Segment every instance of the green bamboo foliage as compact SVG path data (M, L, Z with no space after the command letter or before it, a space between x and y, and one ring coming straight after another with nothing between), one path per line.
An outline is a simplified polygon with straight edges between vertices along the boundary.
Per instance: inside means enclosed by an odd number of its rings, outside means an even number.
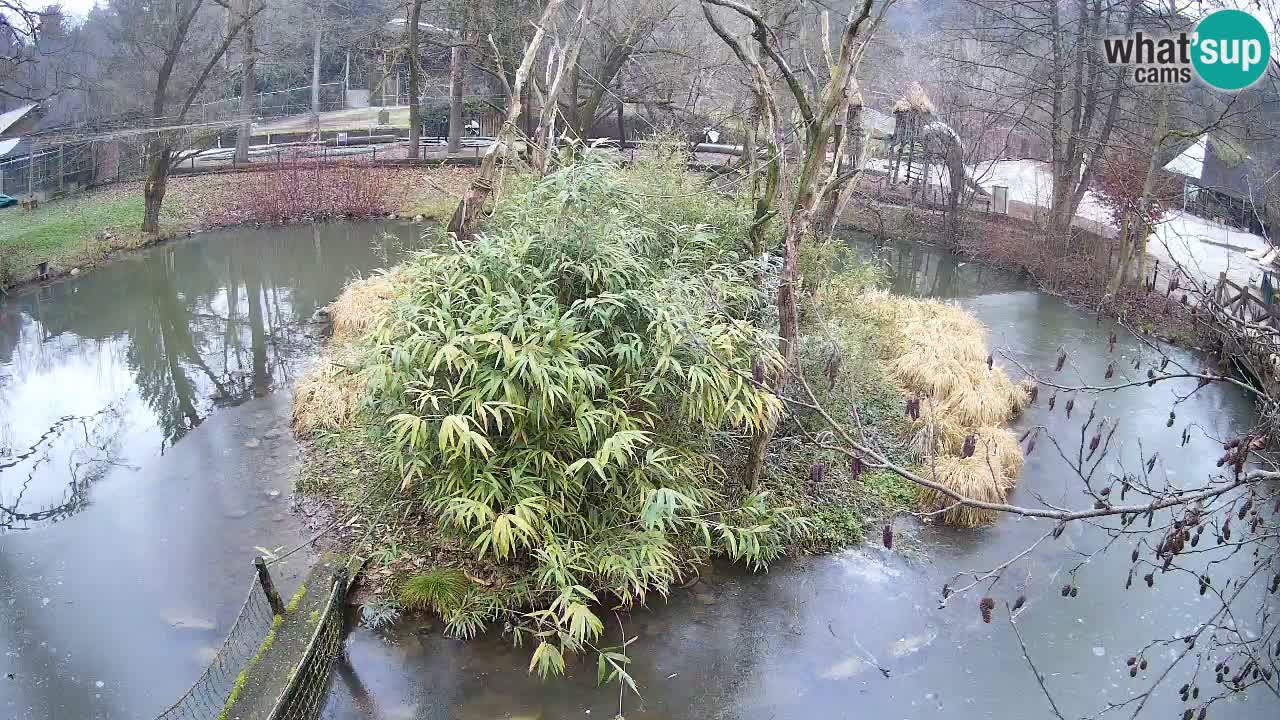
M711 437L731 431L745 436L780 413L778 401L751 381L755 361L777 370L776 341L749 321L764 303L751 280L761 268L730 250L742 238L711 225L689 226L664 218L662 206L639 195L636 188L653 186L600 161L585 160L550 175L499 208L486 234L461 252L424 252L406 267L411 290L373 327L368 367L373 411L385 420L384 460L437 513L445 530L463 535L480 558L531 566L532 594L546 599L522 617L524 629L538 640L530 668L543 674L561 671L565 653L591 648L603 629L594 608L609 599L626 606L668 589L694 563L716 553L761 566L777 555L788 536L805 526L789 508L775 507L763 493L729 504L730 482L709 451Z

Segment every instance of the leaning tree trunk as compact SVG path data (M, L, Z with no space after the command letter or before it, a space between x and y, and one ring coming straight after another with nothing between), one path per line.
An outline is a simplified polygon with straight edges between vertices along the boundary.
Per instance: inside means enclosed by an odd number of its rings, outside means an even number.
M253 20L250 16L250 0L243 0L241 10L243 17L241 70L240 121L237 133L234 163L248 163L248 152L252 130L252 124L255 108L255 78L256 52Z
M413 0L410 7L406 24L406 49L408 61L409 125L409 144L407 158L412 159L419 159L421 126L419 95L419 76L420 72L418 59L419 45L419 22L422 0Z
M1137 279L1141 282L1145 281L1146 255L1147 241L1149 237L1151 226L1147 219L1154 219L1154 214L1148 210L1153 205L1152 196L1157 175L1161 168L1160 158L1166 138L1169 114L1170 94L1169 85L1162 88L1161 103L1156 126L1152 153L1144 180L1142 196L1139 202L1143 216L1139 220L1134 239L1134 252L1137 264Z
M494 188L498 155L512 145L522 110L521 98L525 83L544 37L547 28L563 0L549 0L516 72L513 84L507 87L508 107L503 124L483 160L480 171L455 209L446 230L460 243L469 242L473 236L480 216Z
M144 217L141 230L144 234L155 235L160 231L159 219L169 176L172 151L167 141L161 140L152 148L148 156L148 173L143 185L144 205Z

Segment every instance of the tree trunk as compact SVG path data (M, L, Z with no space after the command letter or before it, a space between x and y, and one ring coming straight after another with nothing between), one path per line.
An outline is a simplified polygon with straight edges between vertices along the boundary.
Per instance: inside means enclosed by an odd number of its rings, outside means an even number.
M407 158L412 159L419 159L421 126L419 95L419 76L420 72L418 59L419 51L419 19L423 0L412 0L406 24L406 50L408 58L409 128L409 144Z
M618 96L617 115L617 125L619 144L619 151L623 149L626 140L625 133L625 124L624 113L625 107L623 82L621 75L619 75L617 92Z
M1130 260L1132 256L1132 245L1130 241L1131 219L1131 214L1127 212L1123 218L1119 232L1119 238L1117 265L1108 283L1107 294L1114 298L1118 292L1126 277L1130 266Z
M758 142L757 130L761 120L762 108L762 100L753 92L752 99L744 129L742 162L753 197L757 197L759 184L756 148Z
M566 74L577 67L577 60L584 39L593 0L586 0L581 6L569 38L559 57L553 51L548 61L548 69L551 79L534 135L535 153L535 162L540 173L546 174L549 169L556 141L554 129L559 107L559 102Z
M1161 101L1156 127L1153 132L1153 150L1145 177L1140 205L1145 217L1141 218L1135 230L1134 251L1137 261L1137 276L1140 282L1144 281L1146 262L1146 247L1150 232L1149 218L1154 218L1154 214L1148 211L1152 203L1151 198L1157 173L1162 169L1160 161L1166 138L1169 115L1170 93L1169 85L1161 87Z
M447 227L447 233L453 236L456 242L467 243L473 237L478 220L494 188L498 155L511 146L522 111L521 97L525 83L549 25L564 0L548 0L543 13L515 74L514 83L507 88L508 106L504 121L493 144L485 156L478 175L473 181L456 208Z
M249 160L248 156L255 106L255 76L256 52L254 30L254 21L250 14L250 0L242 0L241 11L243 19L241 68L240 123L237 134L234 162L247 164Z
M149 154L147 176L144 182L144 217L141 229L144 234L155 235L160 231L159 217L167 187L167 182L170 170L171 149L167 142L162 140L157 142Z
M312 74L311 87L311 124L318 140L319 139L320 129L320 74L322 30L322 16L316 15L313 40Z
M460 153L461 144L464 102L464 93L466 50L460 45L454 45L451 50L449 115L448 126L448 153Z

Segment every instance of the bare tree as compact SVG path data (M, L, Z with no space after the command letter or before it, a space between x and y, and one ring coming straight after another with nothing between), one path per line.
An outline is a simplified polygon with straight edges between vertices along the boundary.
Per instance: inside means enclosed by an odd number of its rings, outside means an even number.
M256 105L255 82L257 51L255 44L254 23L254 15L265 6L265 0L262 0L262 5L255 11L255 0L237 0L236 8L242 27L240 74L240 124L237 131L235 157L236 163L249 163L248 153Z
M1127 33L1133 28L1139 4L1136 0L1042 0L1014 3L965 0L973 12L965 23L953 29L956 52L948 57L969 78L970 88L985 95L987 107L1004 107L1010 118L1037 131L1048 150L1052 179L1052 226L1060 238L1068 237L1074 216L1097 168L1097 163L1111 140L1125 92L1124 69L1108 65L1100 52L1101 39L1106 35Z
M753 88L773 121L773 148L769 151L776 155L782 185L788 188L789 205L786 209L781 272L776 302L779 320L780 354L784 360L784 369L772 382L780 388L792 374L788 370L794 365L799 334L799 315L797 306L798 260L800 245L814 234L816 209L823 198L846 180L828 167L827 156L832 150L836 158L842 154L845 137L842 126L837 132L836 119L847 117L851 99L851 87L868 40L879 26L893 0L878 3L868 0L854 3L844 21L835 45L824 32L822 39L827 48L827 80L820 84L814 73L808 88L783 54L776 30L757 8L732 0L702 0L705 18L715 31L753 75ZM766 59L781 77L800 118L800 130L803 134L798 167L782 161L782 149L785 145L780 107L764 66ZM773 433L761 432L753 438L746 479L747 487L757 487L766 450ZM758 51L749 49L749 44L733 36L719 21L710 5L730 10L750 24L750 37Z
M232 12L227 22L222 24L213 9L215 5L230 10L226 0L176 0L158 7L141 0L117 0L112 6L117 16L117 41L123 52L112 72L130 72L124 64L133 64L132 74L147 91L151 101L145 111L148 124L154 127L147 140L147 172L143 187L144 201L143 233L154 234L159 232L160 213L179 142L193 133L187 122L189 112L240 31L263 6L257 3L247 13Z
M453 214L447 227L447 232L454 237L456 242L468 242L474 234L480 216L493 192L497 174L497 160L513 147L522 110L523 91L544 39L563 0L548 0L540 18L534 26L534 32L524 48L521 61L515 73L513 82L508 84L502 71L503 62L500 51L490 36L489 41L504 87L507 100L507 107L503 123L494 142L483 159L479 173L463 196Z
M410 0L406 19L405 42L408 65L409 125L409 139L408 158L417 159L420 153L421 113L420 91L421 71L419 57L420 59L420 19L423 0Z

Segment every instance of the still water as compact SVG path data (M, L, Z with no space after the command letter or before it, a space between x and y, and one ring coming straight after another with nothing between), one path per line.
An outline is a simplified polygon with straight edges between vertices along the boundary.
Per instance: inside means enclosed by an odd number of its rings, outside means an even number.
M419 241L412 225L336 224L208 233L135 254L96 270L0 300L0 718L148 718L168 706L199 674L226 633L251 580L251 558L265 548L291 547L309 535L310 518L291 507L297 450L290 428L288 387L316 352L322 327L313 321L315 310L333 300L348 279L388 264ZM302 552L275 573L286 590L307 566Z
M1037 521L1006 517L993 527L972 531L927 527L918 531L918 554L867 548L777 563L763 576L720 565L691 589L643 611L618 615L631 644L632 670L643 697L623 696L621 710L628 720L671 718L975 718L1047 718L1053 715L1001 610L991 625L981 622L975 593L939 609L940 589L956 572L988 569L1021 550L1051 527ZM1160 576L1155 590L1124 590L1131 545L1090 557L1104 538L1102 531L1082 525L1038 550L989 592L1003 606L1025 592L1029 605L1018 621L1030 654L1066 718L1081 717L1145 687L1169 663L1169 647L1150 650L1150 670L1131 681L1124 661L1152 640L1194 628L1211 610L1190 577ZM613 718L620 711L618 687L597 687L594 657L571 662L567 679L544 682L526 672L530 648L513 648L495 632L468 643L443 637L439 621L414 618L384 632L355 631L340 662L325 717L331 719ZM1031 366L1050 369L1061 345L1073 352L1070 379L1100 380L1110 359L1123 369L1143 350L1122 335L1113 354L1106 349L1112 326L1033 289L1018 278L925 247L903 244L881 248L857 244L859 252L883 264L897 293L954 298L981 318L992 331L991 343ZM1210 386L1179 406L1177 426L1164 429L1173 392L1190 388L1164 384L1101 398L1097 412L1120 421L1121 458L1132 468L1139 450L1159 452L1169 479L1192 482L1212 472L1221 447L1207 437L1230 437L1250 424L1254 413L1248 400L1232 389ZM1046 440L1029 459L1011 503L1089 506ZM1080 397L1073 420L1064 417L1065 397L1050 414L1043 400L1015 423L1018 431L1040 424L1061 437L1075 436L1092 399ZM1275 719L1280 713L1275 696L1261 688L1244 698L1216 704L1210 717ZM1183 711L1176 690L1188 677L1189 668L1173 671L1149 701L1146 717L1177 717ZM1077 598L1062 598L1059 589L1076 566ZM1199 429L1186 447L1179 446L1182 428L1194 422ZM611 621L607 644L618 644L622 631ZM1175 351L1175 358L1196 367L1193 355ZM1258 598L1248 598L1240 607L1257 610Z
M192 682L223 637L245 591L249 559L262 548L291 547L307 536L312 520L289 503L297 450L288 427L289 383L315 354L320 329L311 318L353 276L390 263L417 238L411 227L337 224L211 233L135 255L82 276L10 297L0 307L0 718L151 718ZM719 565L691 590L622 617L642 698L623 697L626 718L1022 718L1050 717L1050 710L1003 615L983 625L973 595L939 609L939 588L958 571L989 568L1046 531L1040 522L1009 518L976 532L922 527L916 554L860 548L830 556L782 561L761 576ZM1123 590L1129 548L1091 557L1101 532L1083 526L1038 551L990 592L1002 604L1025 592L1030 602L1020 621L1031 655L1067 718L1091 713L1141 687L1129 680L1123 660L1151 640L1191 628L1209 611L1189 578L1162 575L1156 590ZM438 621L412 618L383 633L355 630L335 673L326 718L612 718L620 709L617 687L598 688L591 658L572 663L566 680L543 682L527 673L528 648L514 649L495 631L469 644L443 637ZM1131 358L1142 349L1122 336L1112 356L1106 352L1109 327L1008 275L918 246L857 247L886 266L895 292L956 298L992 328L992 343L1040 369L1052 365L1060 345L1073 351L1072 376L1099 380L1110 357ZM1180 406L1178 426L1164 430L1173 386L1104 397L1097 412L1120 419L1126 463L1138 450L1161 452L1163 472L1192 481L1213 471L1217 447L1207 436L1228 437L1251 424L1252 408L1236 391L1210 386ZM1029 460L1012 502L1079 505L1085 500L1045 443ZM1245 700L1215 705L1212 717L1276 718L1276 699L1254 691ZM1180 714L1176 689L1187 676L1179 669L1152 696L1150 717ZM1043 400L1016 424L1073 432L1080 420L1048 413ZM299 554L276 574L287 590L309 561ZM1080 564L1077 599L1059 596L1065 572ZM1183 426L1201 427L1186 448L1178 446ZM1168 661L1157 649L1147 680Z

